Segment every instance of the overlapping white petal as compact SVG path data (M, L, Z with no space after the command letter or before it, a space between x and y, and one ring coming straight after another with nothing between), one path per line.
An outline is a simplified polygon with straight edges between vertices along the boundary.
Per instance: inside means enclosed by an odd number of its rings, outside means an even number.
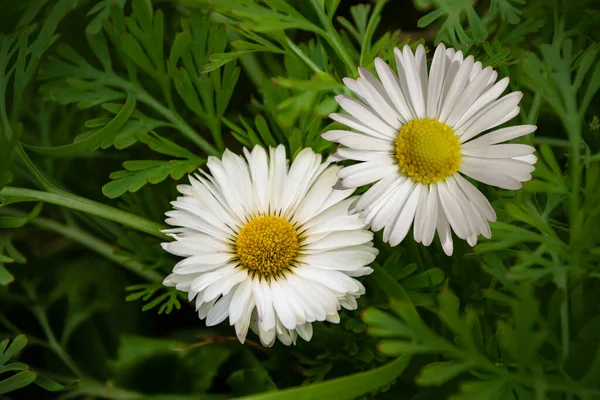
M340 167L322 161L321 156L308 149L302 150L288 167L284 146L270 148L268 152L257 146L252 151L244 150L245 159L226 150L221 160L212 156L207 163L208 172L189 177L190 184L177 186L182 196L172 203L174 210L167 212L167 224L177 227L164 232L176 240L162 245L166 251L185 258L178 263L163 283L188 293L190 301L194 300L199 317L211 327L228 319L242 343L251 328L265 346L272 346L276 338L286 345L294 344L298 336L308 341L312 336L312 321L339 322L339 308L356 309L356 298L364 293L364 286L354 278L373 272L368 266L378 254L372 243L373 235L359 215L347 215L348 207L357 199L350 197L355 189L333 189ZM281 216L293 225L299 237L299 250L292 266L282 275L266 279L250 272L240 263L236 255L235 241L240 229L253 218L262 215ZM388 162L387 154L374 157L373 163Z
M376 231L383 229L383 239L394 246L403 240L412 225L415 241L430 245L436 232L446 253L451 256L453 249L451 230L460 238L475 246L479 235L490 236L488 221L495 221L495 213L488 201L462 174L478 181L505 189L519 189L524 181L530 180L536 159L532 146L504 142L532 133L537 128L530 124L493 129L518 115L521 92L513 92L501 97L508 84L508 77L496 82L497 72L490 67L485 68L471 56L465 58L463 54L440 44L435 50L429 71L427 69L424 46L419 45L414 54L408 46L394 51L397 73L381 59L377 58L374 63L379 79L361 67L358 80L344 79L345 84L357 95L358 100L345 96L335 97L343 109L350 114L332 114L331 118L350 127L353 131L336 130L324 133L323 138L342 145L333 156L335 160L353 160L359 163L340 169L338 187L350 189L374 183L349 209L350 213L357 213ZM462 158L459 171L444 181L427 185L412 181L401 174L394 155L397 133L407 121L426 117L433 118L449 125L460 139Z

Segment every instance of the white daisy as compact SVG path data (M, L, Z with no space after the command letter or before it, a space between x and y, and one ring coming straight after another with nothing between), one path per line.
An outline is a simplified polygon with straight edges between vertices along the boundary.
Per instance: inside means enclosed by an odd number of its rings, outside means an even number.
M398 75L380 58L375 59L375 66L379 79L365 69L359 68L360 77L356 80L345 78L343 83L355 93L359 100L344 95L335 97L347 114L331 114L331 118L356 131L335 130L324 133L323 138L344 145L333 156L338 160L354 160L360 163L340 169L338 187L348 189L376 183L350 206L350 213L357 213L376 231L383 229L383 240L394 246L403 241L414 221L414 239L428 247L437 231L445 253L451 256L453 248L450 226L457 236L474 246L480 233L488 239L491 235L488 221L496 220L495 212L488 201L462 174L481 182L506 189L520 189L522 182L530 180L537 158L532 154L535 148L521 144L498 144L536 131L535 125L522 125L487 131L508 121L518 114L522 92L514 92L500 98L508 83L508 77L496 82L497 74L491 67L484 68L470 56L463 59L463 52L445 48L441 43L437 48L428 74L424 47L419 45L414 55L408 46L394 50Z
M258 335L263 345L272 346L276 337L286 345L295 344L298 334L306 341L312 339L312 321L339 322L339 308L356 309L356 299L365 292L363 285L354 278L373 272L367 265L373 261L378 251L372 246L373 235L359 217L348 215L347 210L354 199L348 197L355 191L333 189L340 167L322 161L321 156L310 149L302 150L288 169L285 147L270 148L269 153L257 145L252 152L244 149L245 159L226 150L221 160L211 156L207 164L210 172L188 177L192 185L180 185L177 190L184 195L172 203L175 210L167 212L167 223L178 228L164 231L177 240L162 245L168 252L185 258L176 265L163 284L188 292L190 302L194 299L200 320L205 318L208 326L216 325L228 318L242 344L250 327Z

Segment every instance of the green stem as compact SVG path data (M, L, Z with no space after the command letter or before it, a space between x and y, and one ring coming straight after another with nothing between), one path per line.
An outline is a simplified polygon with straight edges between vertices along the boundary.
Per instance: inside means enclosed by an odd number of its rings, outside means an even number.
M564 289L563 287L564 298L560 307L561 338L561 345L562 352L561 356L564 362L568 361L567 360L569 355L570 337L570 329L569 306L568 283L566 283ZM569 278L565 277L565 281Z
M47 218L37 217L28 223L43 229L55 232L88 248L143 278L153 282L162 282L163 276L157 272L148 268L144 264L125 256L122 256L115 253L115 247L104 241L95 237L87 232L79 228L62 224ZM1 208L0 214L23 217L27 215L23 212L6 208Z
M49 324L45 310L40 306L36 306L33 310L34 314L39 322L42 329L48 340L49 346L71 371L78 377L83 377L84 375L74 362L69 355L65 350L58 342Z
M321 73L323 72L304 52L291 40L286 36L286 40L282 43L287 47L300 59L310 68L317 73Z
M311 0L311 3L319 19L325 30L325 32L319 32L323 38L327 41L336 52L346 66L348 76L354 76L357 69L355 64L348 52L346 52L344 47L341 42L339 36L330 20L328 19L320 5L318 0Z
M32 175L42 188L49 192L54 193L66 193L52 184L48 179L33 163L25 151L20 143L18 143L17 148L17 154L20 159L22 163Z
M579 217L580 209L580 195L582 176L581 149L580 151L581 135L580 122L576 114L570 114L566 122L567 128L571 145L571 155L570 159L571 169L571 178L572 186L571 190L570 215L571 234L570 239L570 245L574 245L579 240L580 234L580 226L581 222Z
M165 226L128 212L100 203L84 198L70 194L64 193L50 193L34 190L7 186L0 191L0 195L10 197L20 198L19 201L39 201L57 205L69 208L110 220L155 236L162 239L167 238L161 231Z
M391 383L399 376L403 373L410 360L410 356L402 356L383 366L367 371L311 385L278 391L248 396L241 398L247 400L278 400L293 399L297 400L322 399L335 399L340 400L349 399L353 399L367 393L372 392Z

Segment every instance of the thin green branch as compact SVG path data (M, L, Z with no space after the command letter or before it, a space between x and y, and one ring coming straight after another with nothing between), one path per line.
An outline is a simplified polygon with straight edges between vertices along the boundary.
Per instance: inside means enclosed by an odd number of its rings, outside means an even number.
M17 154L21 162L27 169L42 188L49 192L54 193L67 193L53 185L50 181L33 163L23 148L22 144L18 142L17 147Z
M0 191L0 196L12 197L18 199L18 201L40 201L65 207L80 211L116 222L163 239L168 238L160 231L166 227L160 224L128 212L100 203L81 197L66 193L50 193L34 190L7 186Z
M356 72L357 68L349 53L345 49L341 41L339 36L332 23L325 14L318 0L310 0L313 7L325 31L326 32L318 32L331 46L336 52L346 67L348 76L353 76Z
M33 308L33 312L47 338L50 347L54 352L77 377L82 377L85 376L69 355L56 339L56 338L50 326L46 312L40 305Z
M291 40L286 35L283 44L310 68L317 73L322 73L323 71Z

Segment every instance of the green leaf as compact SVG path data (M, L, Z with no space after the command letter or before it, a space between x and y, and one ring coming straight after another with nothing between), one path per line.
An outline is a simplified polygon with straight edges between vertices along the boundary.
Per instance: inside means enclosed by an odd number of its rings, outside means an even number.
M93 150L101 145L103 141L113 137L117 134L119 130L126 122L130 117L135 108L135 96L129 92L126 102L114 119L101 129L83 140L78 141L72 144L68 145L53 147L43 147L24 144L25 147L37 153L50 156L71 156L79 153Z
M19 228L23 226L29 222L37 217L41 211L44 203L38 203L29 214L25 217L0 217L0 228Z
M502 19L507 21L512 24L518 24L520 20L520 16L522 15L522 11L510 3L522 4L525 5L525 0L491 0L490 11L491 14L496 14L499 12Z
M111 374L117 385L150 393L181 392L203 394L211 387L219 369L236 352L236 347L218 344L207 344L187 350L182 350L191 344L184 341L168 339L158 339L141 336L129 335L121 336L117 359L108 365ZM140 376L156 376L155 380L139 379Z
M94 6L87 14L89 16L96 14L96 16L92 20L86 27L86 33L94 35L98 33L102 27L103 21L107 19L110 15L112 7L118 7L121 9L123 8L126 0L102 0L97 2Z
M27 343L27 339L25 335L21 334L16 336L12 342L7 349L7 345L10 339L3 340L0 345L0 350L2 350L2 354L0 356L0 366L4 365L9 359L13 357L21 351L25 347Z
M234 396L240 396L258 393L270 392L278 389L277 388L266 370L261 368L255 368L253 369L246 369L238 370L231 374L227 380L227 384L231 389Z
M429 364L422 369L416 381L419 385L427 386L436 385L440 385L454 378L471 368L470 364L454 361L445 361L443 362L437 362Z
M5 267L2 263L5 262L9 262L13 259L8 258L10 261L6 261L6 258L3 259L0 259L0 285L5 286L13 282L14 281L14 277ZM0 257L2 257L1 254Z
M467 382L461 383L461 391L459 394L451 396L449 400L499 400L504 399L503 394L509 388L506 381L502 378L498 378L487 381Z
M29 366L23 363L10 363L12 364L7 364L3 366L0 366L0 374L7 372L14 371L25 371L29 370Z
M37 378L34 383L42 388L47 391L54 392L58 392L71 390L76 389L79 383L79 380L74 381L66 385L63 385L43 375L38 374Z
M151 149L159 153L170 156L184 158L200 160L199 156L169 140L154 133L146 133L140 132L138 135L138 139L145 144Z
M104 185L102 189L103 194L110 198L115 198L120 196L127 192L136 192L148 183L156 184L161 182L170 176L173 180L178 180L197 169L204 161L198 158L188 160L175 160L167 161L151 160L129 161L124 162L125 170L115 172L110 175L112 181Z
M4 380L0 381L0 394L8 393L27 386L35 381L37 377L37 373L30 371L23 371L25 372L20 372Z
M388 297L400 299L409 300L410 299L404 288L383 268L376 264L371 264L374 271L369 277L370 279L374 281L379 288L383 290Z
M435 349L425 345L414 342L401 340L384 340L378 343L378 351L387 356L396 357L405 355L409 355L429 353L436 350Z
M370 335L381 337L395 337L410 336L410 331L403 322L392 316L384 312L373 307L369 307L363 312L362 316L363 320L368 326L367 330Z
M429 288L431 285L436 286L443 282L444 278L444 274L442 270L438 268L432 268L424 272L407 278L402 280L402 285L406 290L424 288Z
M283 400L292 399L296 400L329 399L348 400L353 399L388 385L404 372L410 360L410 356L403 356L392 361L383 366L364 372L309 385L302 387L295 388L244 397L248 400Z

